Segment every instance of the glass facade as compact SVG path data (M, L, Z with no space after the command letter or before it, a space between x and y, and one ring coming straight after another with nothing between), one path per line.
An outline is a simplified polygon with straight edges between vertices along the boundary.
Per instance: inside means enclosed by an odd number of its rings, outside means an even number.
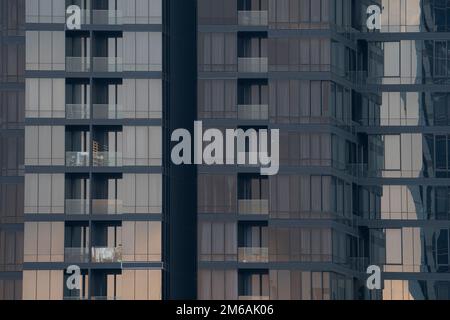
M434 0L213 0L184 1L156 0L0 0L0 299L131 299L144 300L179 298L260 300L277 299L308 300L399 300L450 299L450 182L450 102L449 93L450 65L450 1ZM170 132L179 128L192 129L193 120L202 120L204 128L235 129L280 129L280 170L276 176L262 176L254 165L177 167L170 163ZM376 264L383 272L382 290L368 290L366 268ZM81 10L81 29L69 30L66 26L66 6L77 5ZM369 5L380 6L380 30L368 30L366 22ZM80 266L81 287L72 291L66 285L69 265Z
M163 228L162 223L165 206L163 199L163 115L164 111L163 32L163 2L159 0L135 1L26 1L25 17L27 24L25 65L26 71L24 108L27 124L25 128L25 191L23 197L25 216L23 236L23 299L143 299L163 299ZM66 30L66 5L79 5L82 10L81 30ZM81 271L81 288L71 290L65 285L69 275L66 269L71 265L77 265Z
M0 300L13 300L22 298L22 274L24 255L24 229L23 225L24 217L24 142L25 92L24 88L25 58L25 39L24 35L25 29L25 0L0 0L0 7Z
M428 1L272 0L204 1L198 1L198 117L207 126L214 127L217 123L230 128L276 128L280 130L280 171L277 176L263 177L246 167L209 168L200 165L198 172L198 296L205 299L402 299L450 299L448 288L448 188L449 148L447 127L448 41L439 33L447 30L449 13L446 1ZM380 265L386 279L382 290L369 291L365 285L365 270L370 265ZM367 31L367 8L370 4L382 7L381 30Z

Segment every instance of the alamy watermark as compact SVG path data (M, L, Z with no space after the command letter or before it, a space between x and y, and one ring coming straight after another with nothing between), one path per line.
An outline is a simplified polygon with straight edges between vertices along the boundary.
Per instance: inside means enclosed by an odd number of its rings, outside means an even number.
M80 30L81 28L81 10L79 6L75 5L71 5L67 7L66 11L67 17L66 22L66 26L68 30Z
M245 165L260 166L260 175L276 175L279 170L279 129L271 129L225 129L225 137L221 129L209 128L203 132L203 126L202 121L194 121L194 137L192 137L190 132L186 129L177 129L171 134L171 142L179 142L172 148L171 157L172 162L176 165L188 165L192 164L197 165Z
M369 31L370 30L381 30L381 8L377 5L369 5L367 9L367 14L370 15L367 19L366 25Z

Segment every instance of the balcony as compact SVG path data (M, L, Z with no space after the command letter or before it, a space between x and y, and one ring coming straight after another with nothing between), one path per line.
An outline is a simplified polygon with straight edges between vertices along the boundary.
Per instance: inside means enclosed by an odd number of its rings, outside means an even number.
M89 214L89 200L87 199L66 199L65 202L65 214L68 215L85 215Z
M269 201L265 199L239 199L238 202L238 210L239 214L244 215L268 215L269 213Z
M253 73L267 73L268 71L268 58L266 57L239 57L238 60L238 72Z
M66 104L66 109L65 113L66 119L74 120L78 120L89 119L90 117L90 108L88 104Z
M266 247L240 247L242 248L238 248L238 261L244 263L267 263L269 259L268 258L268 248Z
M238 298L238 300L248 300L246 301L253 300L268 300L271 298L268 296L246 296L248 295L242 296L240 295Z
M70 248L65 248L64 251L64 260L65 262L76 263L88 263L89 261L89 248L81 247L74 247Z
M91 250L91 262L98 263L108 263L121 262L122 260L122 247L92 247Z
M89 166L89 152L66 152L66 166L69 167L85 167Z
M100 214L111 215L118 214L122 214L123 212L123 204L121 200L109 199L93 199L92 202L92 213L100 215Z
M96 167L117 167L122 166L122 154L117 152L105 151L107 152L94 152L93 155L93 165Z
M96 119L123 119L124 117L124 110L123 106L119 105L111 104L94 104L93 107L93 118Z
M120 57L94 57L93 60L93 71L96 72L122 72L123 70L122 58Z
M254 10L256 11L239 11L238 14L238 22L240 26L268 26L268 11L258 11Z
M88 72L91 70L90 61L90 57L66 57L66 71L69 72Z
M268 120L269 118L269 106L267 105L258 105L254 104L256 105L238 105L238 119L247 120Z

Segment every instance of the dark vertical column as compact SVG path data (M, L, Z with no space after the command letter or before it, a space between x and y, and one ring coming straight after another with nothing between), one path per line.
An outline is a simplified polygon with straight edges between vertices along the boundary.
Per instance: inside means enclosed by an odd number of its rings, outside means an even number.
M0 161L0 242L7 240L5 249L0 251L0 280L4 283L0 287L0 300L21 299L22 295L23 225L24 204L23 199L20 195L24 195L24 175L23 171L24 159L24 133L25 93L24 82L25 60L25 38L24 34L25 24L25 0L10 1L6 0L0 0L0 154L12 154L15 159L14 163L3 156ZM7 259L9 250L14 250L15 260L13 264Z
M167 170L165 175L164 242L163 246L165 267L163 291L165 299L196 299L197 244L196 193L196 171L195 166L191 165L176 166L172 164L170 156L172 143L170 141L171 133L178 128L185 128L192 133L194 121L196 117L196 63L196 0L170 0L165 2L165 41L164 66L166 71L165 104L164 116L165 124L165 146L164 159Z

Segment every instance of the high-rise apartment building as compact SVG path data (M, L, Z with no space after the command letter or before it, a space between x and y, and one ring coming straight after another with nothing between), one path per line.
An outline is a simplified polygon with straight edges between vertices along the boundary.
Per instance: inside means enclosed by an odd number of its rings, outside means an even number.
M256 300L275 299L321 300L350 299L450 299L450 101L449 97L450 61L450 2L439 0L5 0L0 0L0 299L168 299L179 298ZM176 165L171 162L171 132L181 127L193 132L194 120L201 120L204 129L280 129L280 169L277 175L264 176L255 165ZM373 265L382 269L382 290L370 290L366 287L367 267ZM66 286L75 267L82 274L79 289ZM72 6L80 9L80 27L69 28L65 21L77 12Z
M196 296L189 293L194 277L195 255L188 250L195 247L195 230L184 235L194 235L187 241L182 232L176 232L179 224L189 228L189 212L195 218L193 197L171 197L181 190L179 181L171 181L172 169L164 153L168 147L167 136L172 124L180 125L168 117L177 99L184 99L185 106L195 108L186 97L195 90L180 91L180 81L184 81L186 72L179 68L173 73L177 78L171 81L174 57L179 61L184 45L180 38L190 34L182 29L188 21L171 9L170 1L153 0L97 1L30 0L26 1L2 1L1 163L2 167L1 196L1 295L6 298L41 299L158 299ZM80 284L72 288L66 284L75 271L81 274ZM191 20L195 21L195 7L191 5ZM183 206L183 216L177 216L178 206ZM188 115L177 122L191 121ZM189 51L182 55L189 63ZM80 24L72 28L66 21ZM169 55L169 46L175 53ZM194 54L191 64L195 68Z
M232 128L278 128L280 132L280 170L277 176L262 176L251 166L218 167L202 166L198 167L198 298L206 299L450 299L448 200L449 141L448 118L449 43L447 34L450 14L448 1L433 0L355 0L198 0L198 118L203 120L204 126ZM369 291L366 287L366 267L377 264L383 272L383 290ZM379 17L382 30L368 30L367 20L376 27Z

